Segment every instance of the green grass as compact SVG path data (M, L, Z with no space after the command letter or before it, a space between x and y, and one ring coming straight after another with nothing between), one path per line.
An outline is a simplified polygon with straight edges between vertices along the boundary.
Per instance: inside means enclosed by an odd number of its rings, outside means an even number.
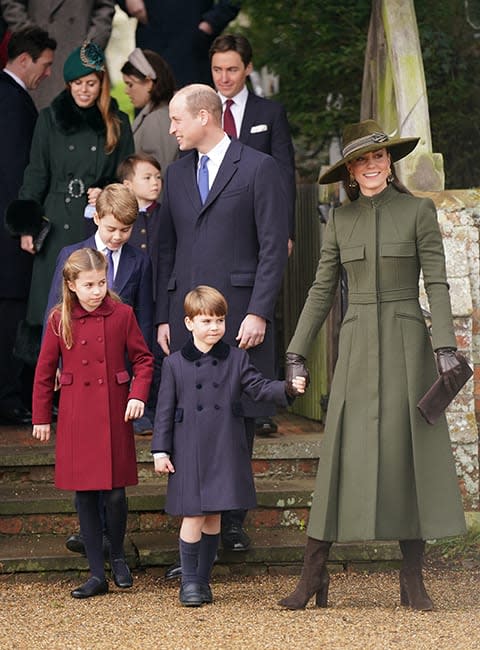
M457 561L462 562L471 560L480 561L480 530L477 528L470 528L465 536L460 536L439 540L427 545L427 552L429 557L447 562L453 562Z

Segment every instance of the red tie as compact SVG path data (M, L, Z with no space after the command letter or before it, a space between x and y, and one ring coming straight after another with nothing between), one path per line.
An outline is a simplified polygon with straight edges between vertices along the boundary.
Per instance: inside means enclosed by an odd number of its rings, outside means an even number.
M237 136L236 128L235 123L232 112L230 107L235 102L231 99L227 99L226 106L223 117L223 127L225 132L232 138L236 138Z

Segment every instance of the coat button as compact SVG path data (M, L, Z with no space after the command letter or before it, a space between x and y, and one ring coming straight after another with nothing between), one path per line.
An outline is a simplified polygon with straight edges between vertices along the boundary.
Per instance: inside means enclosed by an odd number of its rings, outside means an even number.
M146 234L146 230L147 229L143 228L140 230L141 234Z
M104 363L104 359L102 358L103 359L99 359L98 362L100 363Z
M203 410L203 406L201 405L197 405L197 411L201 411Z
M68 147L69 152L70 151L73 151L75 148L76 147L72 144L71 143Z
M147 247L147 245L145 244L141 244L141 248L144 249L148 248Z
M81 345L86 345L87 341L85 340L81 340Z
M68 224L64 224L64 226L63 226L65 230L69 230L70 229L70 225Z
M85 381L84 384L86 386L90 386L90 381Z
M86 366L87 364L88 366L88 360L84 359L82 361L82 365Z
M95 145L92 145L90 148L91 151L94 152L98 149L97 148Z
M98 384L102 385L104 383L104 379L103 378L99 378L98 380Z
M85 320L83 317L81 320L80 318L80 322L81 324L85 324Z
M218 364L217 360L213 360L212 363L213 366L216 366Z
M214 407L215 410L219 410L220 408L221 407L217 404L215 404Z
M199 367L201 366L201 362L200 361L196 361L195 365L197 366L195 367Z
M202 387L202 384L198 383L200 384L196 384L196 388L199 389L203 388Z
M220 385L216 382L213 382L213 386L214 388L218 388L219 386Z
M96 320L98 322L100 322L102 320L101 317L97 317Z
M97 336L97 341L100 342L104 341L103 340L103 339L100 335L98 338Z
M70 197L66 197L65 199L65 203L67 203L67 204L71 202L71 198Z

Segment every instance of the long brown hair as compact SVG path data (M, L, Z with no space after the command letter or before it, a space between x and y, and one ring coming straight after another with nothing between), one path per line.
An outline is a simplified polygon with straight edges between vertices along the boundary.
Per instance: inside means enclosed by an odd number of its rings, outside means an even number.
M62 300L52 311L50 318L54 312L60 312L60 318L58 330L56 334L62 337L67 349L71 349L73 345L72 324L72 308L77 302L76 294L69 288L68 282L74 282L78 279L80 272L91 271L107 271L107 261L105 256L100 251L90 248L83 248L73 252L67 259L64 265L62 274L63 278L62 283ZM119 300L118 296L109 290L107 290L107 295L116 300Z
M101 86L99 97L97 99L97 105L105 124L106 131L105 152L108 154L112 153L119 141L121 132L121 122L118 116L114 113L111 95L111 86L109 76L107 71L101 72L93 72L98 76Z

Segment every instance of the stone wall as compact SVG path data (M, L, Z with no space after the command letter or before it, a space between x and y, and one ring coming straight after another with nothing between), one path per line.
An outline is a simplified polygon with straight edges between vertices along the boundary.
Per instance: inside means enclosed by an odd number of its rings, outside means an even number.
M437 207L439 224L443 237L446 259L447 275L450 286L450 292L457 339L459 349L464 352L474 368L474 377L465 386L447 410L447 418L464 500L465 510L479 510L479 446L478 427L480 423L480 285L479 245L480 211L480 190L451 190L421 194L431 197ZM421 295L422 304L428 311L428 303L422 286Z

